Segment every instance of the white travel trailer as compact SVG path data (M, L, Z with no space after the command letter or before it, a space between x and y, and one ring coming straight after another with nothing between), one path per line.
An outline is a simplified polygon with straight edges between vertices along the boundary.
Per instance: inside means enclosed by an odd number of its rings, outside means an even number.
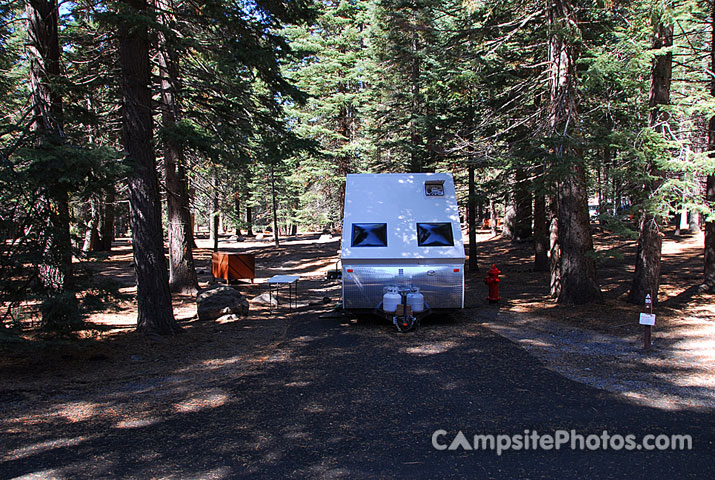
M465 256L455 188L451 174L437 173L416 173L412 174L347 174L341 255L343 290L343 308L347 310L374 310L392 319L399 330L403 319L408 319L404 326L412 327L412 323L423 315L437 309L458 309L464 307L464 270Z

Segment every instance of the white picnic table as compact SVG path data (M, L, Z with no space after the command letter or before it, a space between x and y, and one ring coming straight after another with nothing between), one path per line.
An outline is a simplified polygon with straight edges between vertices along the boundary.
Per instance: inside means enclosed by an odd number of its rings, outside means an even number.
M266 282L269 286L269 310L272 310L273 291L275 287L276 307L278 304L278 291L281 285L288 285L288 300L289 310L292 310L294 301L297 309L298 283L300 276L298 275L275 275L267 280Z

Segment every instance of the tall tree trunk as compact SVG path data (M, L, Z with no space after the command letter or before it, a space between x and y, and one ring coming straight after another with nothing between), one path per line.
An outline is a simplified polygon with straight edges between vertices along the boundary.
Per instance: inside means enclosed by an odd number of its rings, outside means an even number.
M496 205L493 199L490 198L489 203L490 225L492 235L496 236L498 232L498 225L497 227L498 219L496 209Z
M192 251L193 237L183 148L175 134L171 131L181 118L181 108L178 98L181 92L177 54L164 31L159 30L158 35L159 41L158 58L160 82L160 102L163 127L171 133L164 135L162 140L167 192L168 241L169 255L169 287L172 292L194 294L198 291L198 283ZM169 31L174 27L172 17L174 8L172 0L155 0L158 21Z
M650 211L647 199L651 193L657 190L662 183L664 178L663 174L654 162L650 161L646 167L648 178L642 188L646 198L640 220L640 227L634 276L627 301L634 304L643 304L647 295L651 295L653 303L657 303L660 278L661 264L662 234L660 230L661 218ZM651 81L649 97L649 126L662 135L666 133L665 123L669 117L668 113L663 111L660 106L670 104L670 91L672 72L672 52L656 56L651 71ZM654 51L673 45L673 27L664 25L659 19L653 43Z
M115 209L115 191L113 186L105 195L103 202L103 212L100 233L100 239L97 246L97 250L106 252L111 251L112 243L114 239Z
M533 218L532 211L532 197L527 172L521 167L517 167L515 173L514 199L515 217L513 236L513 240L518 241L522 241L530 239L532 235L532 222Z
M476 241L476 234L477 222L475 213L476 207L475 178L475 168L472 162L468 167L468 222L469 256L469 267L470 273L478 271L478 267Z
M236 222L235 233L237 237L241 237L241 204L240 191L236 191L234 194L234 210L237 221Z
M549 262L548 258L549 242L549 236L547 224L546 207L546 199L543 191L536 191L534 198L534 251L535 255L534 260L534 271L543 272L549 271Z
M82 250L85 254L96 250L99 243L99 227L101 219L99 200L98 198L92 197L89 202L90 204L90 217L85 234Z
M710 220L705 222L704 262L704 279L701 290L715 293L715 220ZM708 175L706 182L705 200L711 205L715 205L715 175ZM709 148L711 152L715 152L715 117L710 119L709 128Z
M243 195L245 208L245 220L247 235L249 237L254 237L253 226L253 209L251 205L252 192L251 192L249 179L250 171L246 170L246 175L241 177L244 185L243 191Z
M218 173L215 167L213 169L213 177L212 181L213 185L212 209L210 225L210 236L213 246L213 251L216 252L219 250L219 230L220 218L219 185Z
M64 140L64 133L62 123L63 108L61 95L52 86L61 75L60 49L58 31L59 10L57 0L27 0L25 9L28 25L28 40L27 49L30 62L30 79L32 114L31 128L37 135L38 146L61 144ZM61 292L70 287L72 276L72 251L70 227L69 195L66 187L58 182L48 182L41 192L39 209L45 220L42 233L43 253L39 268L39 277L44 286L52 291Z
M560 295L562 290L561 259L561 254L559 240L558 205L557 196L551 196L548 201L549 251L550 290L551 297L557 299Z
M703 283L700 288L704 291L715 292L715 218L711 217L706 219L704 227L705 238L704 243L704 276ZM710 17L711 25L711 37L710 41L711 59L711 72L715 70L715 2L711 2L711 13ZM705 201L711 205L715 205L715 174L707 176L706 180ZM710 157L715 157L715 115L709 119L708 128L708 149ZM715 98L715 78L710 73L710 95Z
M121 72L123 127L123 142L127 155L130 214L135 269L137 281L137 300L138 308L137 331L152 334L164 335L177 333L182 329L176 322L173 314L166 261L164 254L159 190L153 146L152 101L150 84L149 41L146 22L134 20L136 16L148 15L146 2L142 0L123 0L119 7L128 15L119 24L118 32Z
M556 166L567 172L557 183L558 205L557 231L551 231L556 235L560 256L559 268L552 269L552 288L558 286L557 302L579 304L603 300L597 280L587 202L585 170L579 149L570 144L577 131L577 102L576 69L577 51L574 43L578 35L578 26L570 0L553 0L549 7L549 22L550 30L549 57L551 66L550 85L550 120L551 132L555 140L555 157L562 165Z
M419 53L420 47L416 21L412 26L411 48L412 54L410 80L411 110L410 131L410 172L417 173L422 171L421 152L421 140L418 127L418 119L421 109L420 86L421 64Z
M196 196L195 188L187 183L188 191L189 209L190 223L191 239L190 248L194 249L198 248L195 242L196 232L196 218L194 204Z
M273 163L271 163L270 170L271 191L272 211L273 226L274 242L276 247L280 246L279 240L278 217L278 211L276 188L276 183L274 167Z
M340 113L337 120L337 131L338 137L336 140L336 151L340 152L336 159L337 163L336 175L340 180L338 195L338 199L340 208L340 220L344 217L346 180L346 175L352 172L352 153L348 153L344 147L348 145L353 136L352 127L351 110L348 104L340 107Z

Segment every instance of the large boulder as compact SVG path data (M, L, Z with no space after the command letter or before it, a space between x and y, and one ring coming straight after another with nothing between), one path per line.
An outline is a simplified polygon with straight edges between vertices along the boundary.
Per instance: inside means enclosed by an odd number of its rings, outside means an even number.
M246 298L233 288L225 285L216 285L199 291L197 298L197 313L200 320L213 320L223 316L231 314L239 316L247 316L249 311L249 304Z

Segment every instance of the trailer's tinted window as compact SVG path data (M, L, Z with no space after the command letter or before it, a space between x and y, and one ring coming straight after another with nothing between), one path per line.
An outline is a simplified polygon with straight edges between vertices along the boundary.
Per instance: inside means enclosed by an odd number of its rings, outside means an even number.
M454 243L451 223L417 223L418 243L419 246L453 246Z
M383 247L387 246L387 223L356 223L352 225L352 247Z

